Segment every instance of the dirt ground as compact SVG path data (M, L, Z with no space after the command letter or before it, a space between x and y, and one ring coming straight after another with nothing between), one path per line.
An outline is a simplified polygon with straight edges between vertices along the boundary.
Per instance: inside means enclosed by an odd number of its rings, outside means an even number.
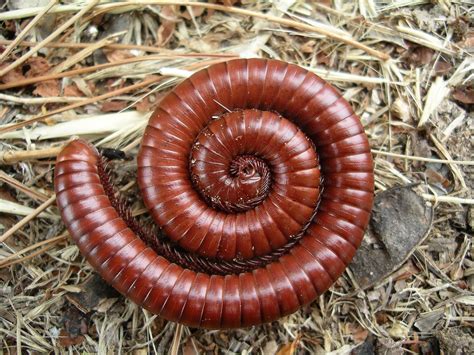
M192 4L181 1L98 1L2 0L0 7L0 354L65 353L196 354L200 353L305 354L394 354L411 353L434 354L473 354L474 270L472 237L474 228L473 164L474 46L474 5L468 1L440 0L377 0L304 2L299 0L251 1L226 0ZM67 140L79 135L101 148L120 149L128 159L110 163L117 186L133 207L133 213L146 222L148 218L137 192L135 159L147 119L162 97L191 73L210 64L238 57L260 57L281 59L309 69L339 89L360 117L373 150L377 199L369 232L354 265L317 301L280 321L248 329L228 331L212 331L179 326L148 313L105 286L68 237L54 202L53 183L54 158ZM377 263L384 265L379 273L369 274ZM369 263L366 255L380 255Z

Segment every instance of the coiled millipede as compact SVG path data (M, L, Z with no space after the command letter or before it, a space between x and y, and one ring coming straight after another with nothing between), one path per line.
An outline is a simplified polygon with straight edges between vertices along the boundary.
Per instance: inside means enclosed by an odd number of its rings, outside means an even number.
M150 236L121 206L97 150L83 140L71 141L58 156L55 174L57 201L64 223L81 252L106 281L124 295L151 312L169 320L196 327L215 328L246 327L276 320L311 302L331 286L350 262L362 240L372 206L374 181L372 160L368 142L360 121L344 98L324 80L298 66L275 60L240 59L214 65L196 73L180 84L164 98L152 116L145 131L138 157L138 183L146 206L160 229L162 237Z

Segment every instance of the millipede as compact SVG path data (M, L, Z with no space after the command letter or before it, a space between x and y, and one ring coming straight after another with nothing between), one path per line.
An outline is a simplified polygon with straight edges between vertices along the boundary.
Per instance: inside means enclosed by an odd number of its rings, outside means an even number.
M166 95L152 115L145 130L138 155L138 184L144 203L157 226L157 231L144 228L131 214L113 187L105 160L92 145L81 139L70 141L58 156L55 171L55 189L59 210L70 235L82 254L99 274L119 292L147 310L168 320L194 327L218 329L247 327L277 320L312 302L335 282L349 264L362 240L371 213L374 187L373 164L367 137L357 115L337 90L313 73L296 65L269 59L237 59L213 65L190 76Z

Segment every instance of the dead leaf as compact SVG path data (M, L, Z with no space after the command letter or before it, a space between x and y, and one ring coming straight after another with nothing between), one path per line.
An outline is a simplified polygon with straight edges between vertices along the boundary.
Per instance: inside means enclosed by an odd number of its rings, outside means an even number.
M37 84L35 89L33 92L34 95L37 95L43 97L55 97L60 95L60 82L57 80L50 80L42 82L41 82Z
M435 65L434 70L437 76L438 75L443 75L449 73L452 68L452 67L451 63L440 60Z
M112 100L114 101L107 101L102 104L101 111L106 112L117 112L123 109L127 106L127 103L124 101Z
M434 214L432 206L428 206L424 199L415 193L410 186L392 188L376 195L370 225L369 235L365 237L350 267L357 283L363 289L369 288L397 270L413 252L416 246L423 241L431 227Z
M416 132L410 132L410 136L412 140L413 152L415 156L427 157L431 157L431 148L426 138ZM418 168L422 167L426 163L418 161L414 161L413 166L418 169Z
M26 73L26 77L29 78L38 76L46 74L50 70L51 66L47 59L40 56L28 58L27 65L30 67ZM44 97L60 96L60 84L59 80L50 80L42 82L35 84L35 89L32 94L39 96Z
M33 77L43 75L47 73L50 70L51 66L45 57L37 56L36 57L32 57L28 59L27 64L30 67L25 76L29 78Z
M17 22L13 20L6 20L3 24L2 28L3 27L5 31L13 33L13 34L16 33L16 24Z
M114 50L108 50L106 49L103 51L107 59L110 63L113 63L125 60L134 57L130 50L122 50L118 49Z
M149 96L148 96L139 101L135 106L136 110L139 112L146 112L150 111L150 106L151 108L152 104L150 100L150 96L153 96L151 95Z
M407 63L414 66L418 66L425 65L430 63L434 55L434 50L429 48L417 45L412 45L408 51L403 57L403 60Z
M98 13L100 14L96 14L90 21L91 21L91 24L93 24L97 26L99 26L103 24L105 22L104 17L106 17L106 14L104 13Z
M206 8L187 7L186 8L182 13L181 11L180 16L188 20L192 20L193 16L195 18L199 17L204 13L205 9ZM192 16L190 12L188 11L191 10L192 14Z
M69 97L83 97L84 95L77 87L75 84L69 84L71 85L67 85L64 89L64 96Z
M455 100L465 104L474 104L474 88L465 86L463 87L459 87L454 90L452 94L452 95Z
M152 94L139 101L135 106L137 111L142 112L148 112L152 111L157 107L161 100L164 96L163 94Z
M11 215L2 213L0 213L0 233L2 233L9 229L14 225L15 225L17 221L16 218Z
M301 45L300 50L304 53L313 53L315 45L316 45L316 41L314 40L311 40L307 41Z
M438 172L430 168L427 168L425 172L427 179L430 184L437 184L443 187L444 188L448 188L451 184L449 180L444 176Z
M369 334L368 330L363 328L358 324L350 323L346 323L347 332L351 335L353 339L356 344L364 342L367 338Z
M474 30L472 30L468 32L465 39L460 43L460 47L461 47L468 52L473 52L474 50Z
M420 270L415 266L411 260L408 260L401 268L391 275L394 280L397 281L405 280L420 272Z
M0 190L0 199L9 201L14 202L18 202L18 201L12 193L7 189L3 187L1 187Z
M22 72L21 68L18 67L12 70L11 70L1 77L0 76L0 81L3 83L18 82L16 81L24 80L25 78ZM0 65L0 69L2 69L6 67L12 63L8 62Z
M66 330L62 329L59 335L59 340L58 342L60 346L64 347L68 347L74 345L78 345L82 343L85 339L86 338L82 335L76 336L77 337L72 337L68 335Z
M81 344L85 338L83 334L87 334L88 330L87 321L86 316L82 314L79 310L73 307L68 307L66 311L63 316L62 322L63 326L60 333L58 342L60 346L65 347Z
M157 45L159 46L163 46L167 44L173 36L178 18L174 10L174 6L162 6L160 14L160 25L158 29L157 38L158 36Z
M375 317L377 324L381 325L385 324L389 321L389 317L387 313L383 312L377 312L375 315Z
M454 22L452 19L449 24L452 30L452 38L453 42L458 42L458 46L464 40L465 40L468 35L470 31L470 23L469 25L470 20L469 16L459 16L454 19Z
M182 347L182 354L185 355L198 355L199 353L195 346L193 342L193 338L189 336Z
M125 87L126 83L126 79L117 80L115 79L109 79L104 83L105 84L100 86L98 91L102 93L103 93L105 89L105 92L119 89Z
M293 342L283 345L280 349L276 354L277 355L292 355L296 354L296 350L297 350L301 339L301 335L299 333L294 340L293 341Z
M98 275L94 274L95 275L86 282L80 286L82 290L80 293L67 293L65 297L74 305L80 310L84 313L88 313L94 309L99 306L100 302L105 299L118 297L118 293L110 286Z
M327 65L325 66L331 67L332 63L331 57L324 53L318 53L316 57L317 59L317 63L323 65Z

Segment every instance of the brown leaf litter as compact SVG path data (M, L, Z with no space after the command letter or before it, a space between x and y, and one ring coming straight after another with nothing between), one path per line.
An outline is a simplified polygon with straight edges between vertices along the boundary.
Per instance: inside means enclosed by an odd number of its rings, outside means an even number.
M0 353L44 353L51 352L159 354L171 353L354 354L384 353L459 354L471 351L474 320L474 269L472 236L474 225L473 170L472 61L473 42L472 17L474 7L464 1L326 1L322 2L282 1L238 1L230 0L190 3L172 1L161 7L158 2L58 3L53 10L45 8L51 1L10 0L0 13L0 53L11 43L16 44L0 64L0 239ZM80 135L100 148L123 152L129 159L111 163L121 194L131 202L135 214L148 221L135 183L137 150L149 114L168 91L195 70L239 56L276 58L299 64L329 81L345 96L361 119L373 148L377 196L371 226L354 265L324 295L298 312L272 324L234 331L209 331L177 326L149 313L120 296L107 292L75 245L68 238L53 202L54 157L72 135Z

